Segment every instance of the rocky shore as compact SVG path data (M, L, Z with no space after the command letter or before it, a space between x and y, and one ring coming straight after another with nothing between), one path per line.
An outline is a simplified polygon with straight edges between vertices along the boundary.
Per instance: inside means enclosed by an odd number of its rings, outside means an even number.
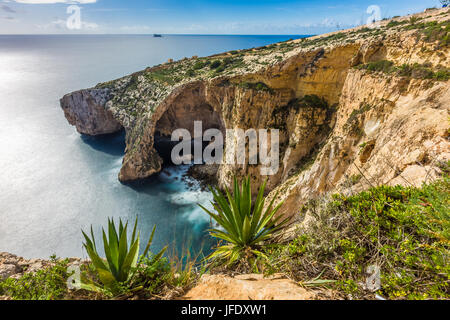
M49 260L43 259L25 259L10 253L0 252L0 281L4 280L8 278L13 278L17 279L21 277L26 273L32 273L45 268L51 267L55 265L55 263ZM78 266L86 262L79 258L69 258L69 266Z
M189 168L185 176L196 180L200 184L202 191L207 191L209 187L214 187L218 185L218 171L219 165L194 165Z

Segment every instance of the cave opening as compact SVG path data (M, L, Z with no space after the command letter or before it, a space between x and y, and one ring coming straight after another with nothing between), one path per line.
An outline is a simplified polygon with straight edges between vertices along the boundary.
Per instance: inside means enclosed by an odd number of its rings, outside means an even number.
M202 134L209 129L217 129L221 131L225 140L225 134L226 132L223 121L218 112L216 112L212 106L203 102L202 103L192 104L176 104L171 105L158 121L156 125L154 137L154 147L162 159L163 161L163 167L172 166L174 165L171 155L173 148L181 141L171 141L172 133L178 129L186 129L191 134L191 148L192 152L191 155L182 155L185 156L193 156L194 144L194 123L199 120L202 124ZM206 141L202 141L202 152L212 142Z

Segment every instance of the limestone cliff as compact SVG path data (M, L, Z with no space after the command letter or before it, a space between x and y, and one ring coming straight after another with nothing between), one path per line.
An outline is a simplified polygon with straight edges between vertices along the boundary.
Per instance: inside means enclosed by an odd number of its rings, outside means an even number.
M127 148L119 178L123 182L146 178L162 169L162 160L154 147L154 134L169 135L176 128L187 128L193 135L193 121L202 120L204 130L211 128L224 129L275 128L280 129L281 166L277 174L269 177L268 189L281 191L279 198L287 201L282 212L295 215L300 205L312 197L333 191L353 192L378 184L419 184L442 173L441 167L450 160L449 127L449 10L442 9L382 22L375 28L364 27L252 49L236 51L203 58L194 57L153 67L126 77L67 95L60 101L69 122L77 127L78 132L91 135L109 133L125 128ZM260 167L255 165L221 165L217 173L221 186L229 185L233 175L244 176L250 174L256 189L264 177L259 174ZM236 147L234 142L224 147L231 149Z

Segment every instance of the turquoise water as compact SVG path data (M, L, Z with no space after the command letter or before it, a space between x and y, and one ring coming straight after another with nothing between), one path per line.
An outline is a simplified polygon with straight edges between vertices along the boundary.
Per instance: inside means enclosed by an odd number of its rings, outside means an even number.
M29 258L46 258L51 255L87 257L81 247L82 239L80 230L89 228L92 223L97 235L109 216L133 221L138 216L143 239L148 237L154 224L158 225L152 250L158 250L169 243L177 253L188 247L192 252L208 251L213 243L205 231L209 226L209 218L198 208L197 203L207 204L212 197L197 186L190 188L181 178L187 167L168 168L142 185L131 187L120 184L117 179L124 150L123 133L97 138L80 136L66 121L59 106L59 98L71 91L93 86L100 82L111 80L165 61L170 58L178 59L195 55L202 56L230 50L255 47L289 39L294 36L166 36L162 37L117 35L113 36L0 36L0 251L6 251Z

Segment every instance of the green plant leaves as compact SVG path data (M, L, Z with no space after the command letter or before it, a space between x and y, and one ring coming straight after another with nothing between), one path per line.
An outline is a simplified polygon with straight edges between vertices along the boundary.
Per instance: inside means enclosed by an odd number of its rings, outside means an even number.
M208 259L214 259L218 258L227 259L230 264L238 260L243 252L249 247L254 255L260 255L259 251L255 250L255 247L264 241L269 239L277 232L286 225L289 219L281 220L281 217L273 219L283 203L279 203L274 209L273 207L277 194L274 196L266 210L264 212L265 202L264 193L267 181L263 183L258 192L255 202L252 202L252 191L250 177L246 178L240 186L235 176L232 194L227 188L224 195L220 190L211 189L214 200L212 204L216 213L211 212L203 206L199 205L209 216L219 224L222 229L213 229L209 230L211 236L227 242L230 244L216 248L215 252L208 257Z
M106 233L102 228L102 238L106 260L99 256L95 243L95 239L92 226L91 227L91 239L86 233L82 231L85 241L83 245L87 252L102 284L114 294L118 291L119 284L127 282L134 276L137 265L143 258L147 256L155 234L156 226L154 227L141 259L139 259L140 235L137 229L137 218L135 222L130 243L128 240L128 222L124 224L119 220L118 233L113 219L108 219L108 229ZM153 261L157 262L161 259L167 248L165 246L157 255L153 257ZM93 283L85 283L84 287L93 289L96 285Z

